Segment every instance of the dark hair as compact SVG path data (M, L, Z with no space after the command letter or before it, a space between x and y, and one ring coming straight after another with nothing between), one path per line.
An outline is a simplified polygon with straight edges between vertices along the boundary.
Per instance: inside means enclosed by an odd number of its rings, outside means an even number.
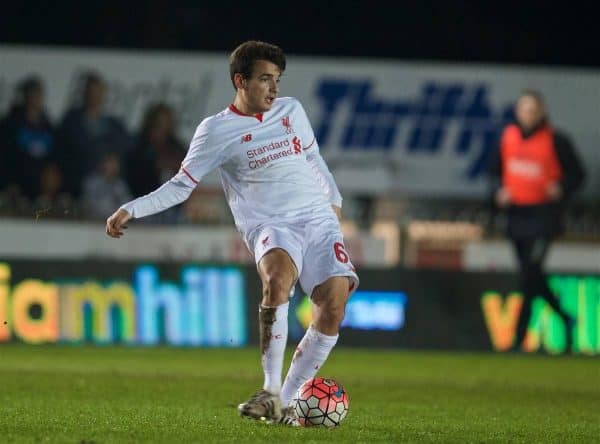
M43 91L43 84L40 78L33 75L26 78L20 82L18 87L21 93L24 97L35 91Z
M260 41L251 40L241 44L231 53L229 61L230 67L230 75L232 83L235 89L234 75L239 72L245 80L251 77L254 64L259 60L266 60L273 63L278 66L282 73L285 71L286 63L286 58L281 48L275 45Z
M102 77L98 72L94 71L86 71L81 76L81 82L83 91L86 93L92 85L97 84L104 84L104 81Z
M24 105L29 95L34 92L42 92L43 94L44 89L43 84L41 79L35 75L30 75L24 79L19 82L16 88L14 100L12 106L15 107L20 107Z

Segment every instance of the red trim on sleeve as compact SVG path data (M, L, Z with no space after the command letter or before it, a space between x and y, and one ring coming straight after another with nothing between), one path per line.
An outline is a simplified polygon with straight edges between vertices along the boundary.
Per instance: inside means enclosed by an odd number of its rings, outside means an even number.
M199 182L193 178L191 174L182 166L181 169L188 177L191 181L197 185Z
M303 148L303 150L307 150L315 143L316 139L316 138L317 137L313 138L312 142L306 147Z
M261 123L263 120L263 113L253 114L247 114L241 111L233 104L233 103L229 105L229 109L233 112L239 115L247 117L253 117L260 121Z

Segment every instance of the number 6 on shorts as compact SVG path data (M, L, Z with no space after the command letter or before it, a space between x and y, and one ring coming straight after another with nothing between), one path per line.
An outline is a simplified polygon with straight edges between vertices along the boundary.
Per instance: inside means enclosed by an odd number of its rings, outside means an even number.
M348 253L345 250L345 248L343 244L339 242L335 242L333 246L335 254L336 257L339 262L344 263L348 263L349 259Z

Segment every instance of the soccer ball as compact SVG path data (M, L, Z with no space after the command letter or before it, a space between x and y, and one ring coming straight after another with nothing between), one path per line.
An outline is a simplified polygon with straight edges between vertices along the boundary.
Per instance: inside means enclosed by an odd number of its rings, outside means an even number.
M338 426L347 414L349 402L348 396L342 385L334 380L320 377L316 377L305 382L299 389L293 401L293 404L300 424L304 426L316 426L321 425L332 428Z

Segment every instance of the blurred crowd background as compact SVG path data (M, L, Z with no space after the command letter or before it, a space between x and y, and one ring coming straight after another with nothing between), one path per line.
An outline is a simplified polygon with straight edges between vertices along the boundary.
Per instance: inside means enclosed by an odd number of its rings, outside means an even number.
M176 173L186 153L186 146L175 134L175 112L165 103L155 103L146 110L137 133L129 132L121 121L104 110L107 86L99 73L91 72L82 75L79 98L58 122L52 122L44 106L45 85L35 76L24 79L18 86L12 106L0 122L0 149L2 173L0 187L2 194L0 207L3 215L26 217L41 211L49 218L69 218L103 220L122 204L135 196L149 193ZM176 209L167 215L162 215L161 221L180 222L186 218Z
M149 193L174 175L178 170L187 150L188 141L180 140L177 135L177 116L173 108L164 102L153 103L146 108L136 130L130 131L120 119L106 111L105 102L108 87L99 71L85 71L80 76L72 104L60 119L52 121L45 108L46 85L35 75L24 78L17 86L11 106L0 120L0 216L27 217L42 215L47 218L103 221L120 205L134 197ZM492 235L498 227L493 207L487 199L434 198L430 197L409 198L387 194L345 193L344 217L358 227L369 228L381 220L392 220L403 226L418 220L476 224ZM181 206L141 221L150 224L179 223L230 224L232 220L220 188L202 184L192 198ZM579 200L574 202L567 214L567 237L581 239L600 239L600 213L596 200Z
M586 7L539 9L535 2L513 9L433 2L420 5L399 4L390 9L371 7L368 14L357 4L310 7L272 7L269 3L239 10L224 3L210 3L202 6L178 5L158 1L133 16L120 7L105 4L64 8L10 4L1 18L0 39L6 43L173 50L229 51L243 39L258 38L278 43L290 54L342 55L350 57L429 60L583 66L594 68L600 61L588 56L594 39L587 38L597 32L586 17ZM18 217L42 216L52 218L102 221L123 202L153 190L176 172L190 142L177 138L177 114L167 103L157 102L149 105L133 131L105 108L108 85L98 68L84 71L68 108L60 118L51 119L45 108L45 98L52 85L46 85L33 73L20 81L0 122L0 215ZM417 220L475 224L489 234L496 232L496 215L486 199L439 198L345 193L344 217L359 228L369 228L381 220L392 220L404 227ZM143 223L185 223L228 224L232 222L220 189L204 186L183 206L147 219ZM597 198L575 201L567 215L567 238L600 239L600 212ZM527 18L527 30L510 18ZM579 38L577 46L562 38L568 35L570 39ZM48 26L51 21L65 26Z

